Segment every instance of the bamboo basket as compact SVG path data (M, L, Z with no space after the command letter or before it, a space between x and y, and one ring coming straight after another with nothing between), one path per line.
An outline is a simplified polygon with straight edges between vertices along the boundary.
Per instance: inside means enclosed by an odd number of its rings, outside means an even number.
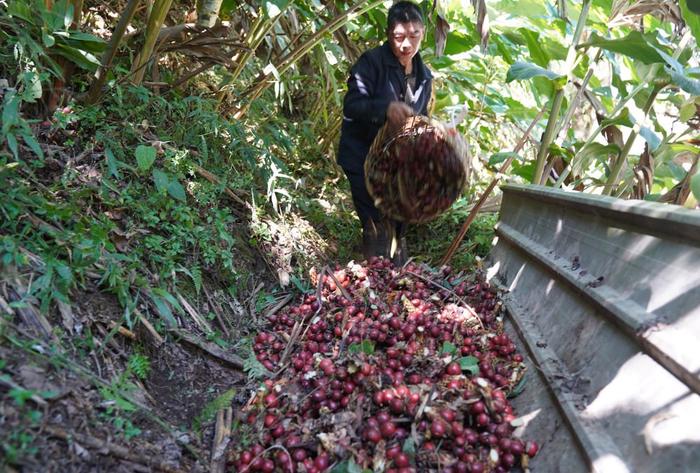
M387 217L409 223L423 223L434 219L450 207L469 183L470 167L466 142L456 129L448 127L436 120L423 116L412 116L398 130L387 125L381 128L371 147L365 162L365 183L376 207Z

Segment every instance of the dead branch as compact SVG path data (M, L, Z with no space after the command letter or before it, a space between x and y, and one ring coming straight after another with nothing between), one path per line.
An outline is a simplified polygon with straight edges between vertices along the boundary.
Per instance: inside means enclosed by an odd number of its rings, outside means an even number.
M228 329L224 321L224 318L222 313L222 309L218 303L211 295L206 287L206 285L202 285L205 295L212 309L215 314L221 328L225 335L228 337L230 336Z
M214 439L212 446L210 469L211 473L225 473L226 459L225 452L230 440L233 412L231 407L226 408L218 411L217 415Z
M191 335L179 330L172 330L177 336L181 340L203 351L212 357L239 371L243 369L244 363L242 359L235 355L227 353L215 344L202 340L195 336Z

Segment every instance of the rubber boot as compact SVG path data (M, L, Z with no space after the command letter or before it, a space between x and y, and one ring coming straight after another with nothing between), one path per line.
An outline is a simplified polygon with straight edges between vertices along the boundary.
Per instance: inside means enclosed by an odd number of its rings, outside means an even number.
M364 256L368 261L371 256L384 257L389 257L389 245L391 241L391 237L386 220L377 221L370 219L363 225L363 252Z
M405 235L406 224L402 222L395 222L393 224L392 240L390 244L390 256L395 267L402 267L407 262L409 258L406 238Z

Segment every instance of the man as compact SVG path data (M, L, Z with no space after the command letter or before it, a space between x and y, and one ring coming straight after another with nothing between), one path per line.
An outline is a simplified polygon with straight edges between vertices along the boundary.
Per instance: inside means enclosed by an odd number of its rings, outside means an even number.
M348 81L348 90L344 100L343 120L337 161L343 169L350 183L353 202L363 228L363 252L365 256L390 256L397 265L403 264L408 258L404 234L405 224L385 218L376 207L365 186L364 163L370 147L380 128L387 122L392 126L400 127L409 116L416 114L427 115L432 91L432 74L423 62L418 52L425 30L421 12L417 5L408 1L400 1L389 9L387 21L387 40L383 45L365 52L351 69Z

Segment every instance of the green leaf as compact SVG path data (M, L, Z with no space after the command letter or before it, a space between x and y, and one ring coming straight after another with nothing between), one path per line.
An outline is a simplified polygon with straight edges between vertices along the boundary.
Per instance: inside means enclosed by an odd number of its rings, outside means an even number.
M100 64L98 59L93 54L62 43L57 43L51 50L57 54L64 57L82 68L90 72L94 72Z
M186 202L186 193L184 188L177 179L173 179L175 180L170 181L167 187L167 191L170 196L182 202Z
M453 343L445 341L441 349L441 353L444 354L455 354L457 351L457 347Z
M500 152L492 154L489 160L489 166L495 166L504 162L509 158L513 157L518 160L522 160L522 157L517 153L510 151L507 152Z
M16 95L14 91L7 91L5 97L2 114L2 133L7 134L12 126L16 124L19 120L19 112L20 98Z
M7 2L7 13L11 16L19 18L33 25L34 25L34 18L31 7L29 3L30 2L18 1Z
M527 374L523 375L523 376L519 382L508 395L507 397L509 398L513 398L517 396L523 392L524 390L527 378Z
M164 299L179 312L182 313L184 312L177 299L170 293L164 289L160 288L153 288L152 290L154 294L156 294Z
M520 61L516 61L509 69L507 73L506 82L510 82L514 80L524 80L536 77L544 77L553 81L563 79L566 77L532 63Z
M550 61L550 57L543 48L539 33L538 33L526 28L519 28L518 30L522 35L525 40L532 59L534 63L546 69Z
M661 63L665 62L655 47L650 44L646 37L637 31L633 31L623 38L615 39L607 39L593 32L589 41L580 45L579 47L592 46L621 54L640 61L646 64Z
M604 128L611 125L620 125L632 128L634 124L630 116L629 111L626 107L615 117L606 119L601 122L600 126Z
M351 458L335 465L331 472L332 473L364 473L364 471L359 465L355 463L354 459Z
M667 68L667 71L671 77L672 81L682 89L692 95L696 96L700 96L700 80L691 78L685 74L676 70L671 68Z
M373 342L369 340L363 340L362 342L349 345L348 350L349 353L354 354L364 353L371 356L374 352L375 347Z
M55 43L55 38L51 35L43 31L42 32L42 40L44 45L48 48L52 47Z
M65 42L69 45L81 50L96 54L102 53L106 48L107 43L103 40L91 34L77 31L70 31L65 38Z
M681 15L686 24L694 36L697 44L700 45L700 2L697 0L680 0L679 3L681 11Z
M472 49L477 43L475 39L470 35L466 35L458 31L450 31L447 35L444 54L447 55L452 55L466 52Z
M690 100L681 106L679 112L679 120L684 123L685 123L689 120L695 115L697 108L694 100Z
M462 371L469 371L473 375L478 374L479 370L478 364L479 360L473 356L467 356L461 358L457 360L461 367Z
M8 146L12 152L15 158L15 159L19 159L18 146L17 140L15 136L12 134L8 134L6 137Z
M139 169L143 171L147 171L151 167L154 162L156 158L156 150L154 147L150 146L139 145L135 151L135 155L138 165Z
M117 179L121 179L119 171L119 166L120 162L116 158L110 148L105 148L105 155L110 175L111 175Z
M71 283L73 279L72 271L71 270L69 266L62 264L57 264L55 268L59 276L67 283Z
M170 327L177 327L177 322L170 308L166 302L162 298L155 295L151 293L151 298L157 310L160 315Z
M416 446L415 441L412 436L409 436L405 441L402 448L402 451L410 455L415 455L416 451Z
M592 160L596 159L598 160L607 161L609 155L613 154L617 156L621 151L620 147L614 144L602 145L604 144L592 142L586 146L577 153L572 162L572 172L574 176L578 175L588 169Z
M152 173L153 180L156 187L159 192L165 191L168 187L170 180L166 173L159 169L154 169Z
M44 159L44 154L41 148L39 143L33 135L28 133L25 133L21 135L25 142L39 158Z
M26 86L24 91L22 94L22 101L32 103L37 99L39 99L42 95L42 89L41 80L38 74L34 72L29 71L22 74L22 81Z
M691 178L690 183L690 187L693 194L697 201L700 202L700 173L697 173Z

